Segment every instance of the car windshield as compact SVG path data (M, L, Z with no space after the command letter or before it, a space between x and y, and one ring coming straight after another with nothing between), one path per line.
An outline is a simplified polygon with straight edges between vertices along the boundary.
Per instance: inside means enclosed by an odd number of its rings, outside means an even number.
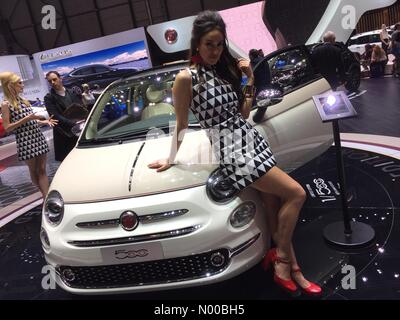
M113 84L103 93L90 116L84 131L80 140L81 144L119 141L122 139L141 139L146 137L149 132L159 132L162 130L167 133L173 128L176 118L172 98L172 90L175 78L178 73L184 67L166 67L161 69L145 72L126 80L121 80ZM189 111L189 126L197 126L197 121L193 114Z

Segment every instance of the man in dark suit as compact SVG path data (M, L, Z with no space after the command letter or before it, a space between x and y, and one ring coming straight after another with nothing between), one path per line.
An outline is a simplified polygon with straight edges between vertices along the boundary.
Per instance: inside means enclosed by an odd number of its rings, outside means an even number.
M267 87L271 82L271 76L269 68L267 61L262 62L264 55L262 50L252 49L249 52L250 63L253 71L254 76L255 96L257 96L259 92ZM259 122L262 120L266 110L267 109L263 107L259 107L253 117L253 122Z
M71 132L71 129L76 123L72 120L64 116L65 110L74 103L81 104L82 102L80 97L71 90L64 87L60 76L57 71L51 71L46 74L46 79L53 89L44 98L45 105L49 115L53 115L54 119L58 120L58 126L53 127L53 141L55 153L55 161L63 161L68 154L74 147L77 141L77 137Z
M256 94L270 84L271 80L270 69L269 71L268 63L261 63L264 57L261 55L260 50L252 49L249 52L250 63L254 74L254 85L256 89Z
M313 50L311 55L312 61L314 66L321 75L327 80L334 91L336 90L341 83L341 79L345 79L344 67L342 59L341 49L335 45L336 38L334 32L328 31L324 35L322 44L316 46Z

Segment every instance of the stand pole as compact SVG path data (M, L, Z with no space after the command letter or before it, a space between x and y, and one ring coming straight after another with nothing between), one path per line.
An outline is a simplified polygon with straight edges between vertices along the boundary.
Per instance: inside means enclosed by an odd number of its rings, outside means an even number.
M337 163L338 174L343 217L343 222L338 222L332 223L325 227L324 232L324 239L330 244L337 246L348 248L368 246L375 238L375 230L367 224L355 221L350 221L350 217L348 212L348 208L346 186L344 166L342 157L339 124L337 119L332 121Z
M350 222L350 217L348 211L347 193L346 186L345 174L343 160L341 146L340 134L338 120L334 120L332 123L333 127L334 140L335 144L336 160L337 164L338 174L340 189L340 196L342 205L342 209L344 226L344 233L349 236L352 232Z

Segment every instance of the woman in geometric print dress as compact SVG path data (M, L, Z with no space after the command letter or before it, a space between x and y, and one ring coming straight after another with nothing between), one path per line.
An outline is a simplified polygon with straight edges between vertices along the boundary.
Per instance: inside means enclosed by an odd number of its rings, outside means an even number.
M238 191L250 186L259 191L265 205L269 229L276 246L267 253L263 262L264 267L272 266L274 270L274 281L282 288L292 293L298 291L298 285L305 294L316 295L321 294L321 287L305 279L299 267L292 244L292 236L297 222L298 216L306 197L305 191L296 181L276 166L276 162L268 143L247 121L253 102L254 75L248 61L243 59L237 60L229 53L225 23L219 14L213 11L204 11L198 15L193 24L191 44L191 67L181 71L176 77L173 88L173 98L176 117L176 124L169 158L156 161L148 165L150 169L155 169L159 172L169 169L173 164L182 141L185 130L188 126L188 113L190 109L203 129L207 131L215 154L219 156L221 171ZM242 95L241 86L242 72L248 79L246 94Z
M16 139L18 159L25 162L29 168L31 179L34 184L39 187L44 199L48 191L49 183L46 171L46 159L49 148L45 138L40 129L38 124L46 124L53 127L57 124L57 121L52 119L44 120L39 116L34 114L29 102L19 96L23 91L24 85L20 77L12 72L4 72L0 74L0 78L4 95L4 100L1 105L3 124L4 128L7 132L14 131Z

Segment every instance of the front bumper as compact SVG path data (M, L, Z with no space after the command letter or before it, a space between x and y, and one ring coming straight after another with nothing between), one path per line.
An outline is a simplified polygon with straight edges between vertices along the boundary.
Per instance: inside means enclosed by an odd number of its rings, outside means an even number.
M267 231L263 208L257 193L249 188L243 191L238 198L225 205L219 205L210 201L206 195L205 186L145 197L95 203L66 205L63 221L56 227L49 226L44 218L43 225L50 242L50 248L44 248L46 260L56 271L56 279L58 284L67 291L80 294L95 294L118 293L159 290L192 286L218 282L235 276L250 268L260 261L267 249ZM152 223L140 224L133 232L127 232L119 226L82 229L76 226L80 223L117 217L125 210L134 210L139 216L167 210L184 209L189 210L185 215ZM251 201L256 204L257 212L253 221L240 229L233 228L229 223L229 216L243 201ZM150 234L160 234L177 230L187 229L196 226L190 233L180 234L162 239L153 240L145 237ZM115 245L77 246L76 243L102 243L95 241L102 240L128 239L133 238L131 243L127 242ZM152 255L140 254L147 249ZM144 241L134 241L134 239L147 239Z

